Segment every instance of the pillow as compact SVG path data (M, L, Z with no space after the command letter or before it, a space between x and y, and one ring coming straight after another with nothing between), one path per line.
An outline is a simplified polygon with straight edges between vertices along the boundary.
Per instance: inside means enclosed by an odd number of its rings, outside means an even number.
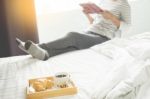
M145 39L150 40L150 32L145 32L143 33L137 34L131 37L129 37L130 40L141 39Z
M150 58L150 32L144 32L146 33L137 34L137 35L124 39L126 38L116 38L108 41L101 44L96 45L90 48L100 53L102 53L109 57L114 58L114 56L118 56L115 54L122 54L124 53L119 53L122 49L126 50L129 54L135 58L141 59L145 59ZM114 53L116 52L118 51L118 53Z
M112 59L118 59L120 57L124 57L128 55L129 55L125 49L124 51L125 45L126 47L129 43L129 40L125 39L121 39L117 38L116 39L110 40L101 44L96 45L90 48L100 54L102 54Z
M144 60L148 58L150 58L150 41L148 41L144 39L139 39L135 40L134 38L134 41L133 41L126 47L125 48L130 54L131 55L136 58L139 59L144 59Z

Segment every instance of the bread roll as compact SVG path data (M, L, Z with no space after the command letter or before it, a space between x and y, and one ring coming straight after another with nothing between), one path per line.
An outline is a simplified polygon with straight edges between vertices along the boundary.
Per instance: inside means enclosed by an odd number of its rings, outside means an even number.
M46 89L47 81L46 79L38 79L32 84L34 85L32 85L35 90L38 91L44 91Z
M39 79L35 80L33 84L32 83L32 87L36 90L34 91L40 92L38 91L43 91L47 89L51 89L54 85L54 82L52 80L48 79Z
M40 91L44 91L45 89L45 88L41 82L35 81L32 86L34 86L32 87L36 90L35 91L39 92Z
M47 79L38 79L37 81L41 83L42 84L45 89L47 84Z
M46 89L50 89L54 86L54 82L51 80L47 80L47 82Z

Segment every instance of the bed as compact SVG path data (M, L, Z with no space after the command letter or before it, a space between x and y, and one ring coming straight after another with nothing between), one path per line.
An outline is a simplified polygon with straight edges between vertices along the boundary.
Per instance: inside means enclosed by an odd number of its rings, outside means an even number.
M143 50L139 49L141 50L133 51L139 47L135 46L130 46L136 44L131 42L137 42L142 40L141 44L142 46L150 43L150 34L149 32L139 35L135 36L129 39L121 39L117 38L102 44L91 47L91 48L78 51L71 52L54 57L53 57L46 61L41 61L33 58L29 55L21 56L17 56L5 58L0 58L0 99L26 99L26 88L29 79L42 77L54 75L55 73L62 72L68 72L71 76L72 79L75 83L78 89L78 93L75 95L56 97L49 99L149 99L150 97L149 92L150 94L150 82L148 79L149 75L147 70L148 73L142 75L141 72L148 69L150 64L149 60L148 51L149 47L147 47ZM124 88L124 86L120 88L120 87L116 87L121 84L122 86L122 82L130 80L137 80L136 75L140 75L139 74L146 78L144 79L139 78L138 81L144 81L138 85L135 83L136 87L131 82L129 90L122 91ZM136 54L141 52L143 54Z

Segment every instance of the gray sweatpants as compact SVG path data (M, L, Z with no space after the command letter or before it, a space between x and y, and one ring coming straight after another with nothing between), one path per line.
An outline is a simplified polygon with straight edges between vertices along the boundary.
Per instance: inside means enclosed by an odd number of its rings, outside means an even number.
M108 38L92 32L88 32L84 34L82 34L75 32L71 32L69 33L64 37L55 41L46 43L40 45L40 47L44 49L48 52L50 57L54 56L67 52L76 50L85 49L97 44L99 44L108 40L109 40Z

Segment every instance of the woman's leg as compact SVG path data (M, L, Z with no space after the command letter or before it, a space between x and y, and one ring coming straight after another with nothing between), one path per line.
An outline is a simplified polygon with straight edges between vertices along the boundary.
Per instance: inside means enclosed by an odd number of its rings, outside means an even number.
M75 32L70 32L68 35L63 38L60 39L55 41L43 44L40 45L40 47L44 49L49 53L49 57L55 56L63 53L76 50L85 49L90 47L96 44L98 44L104 42L108 40L108 38L102 37L97 35L87 34L82 34Z
M25 47L32 56L39 59L44 60L48 59L50 57L54 56L67 52L76 50L85 49L90 47L96 44L98 44L106 41L109 40L108 38L99 36L100 35L95 35L87 33L88 34L82 34L75 32L70 32L69 34L62 38L54 41L52 42L47 43L38 45L35 44L31 41L27 41L25 45ZM42 54L40 56L39 54L40 53L44 53ZM43 57L43 54L45 55L44 59Z

